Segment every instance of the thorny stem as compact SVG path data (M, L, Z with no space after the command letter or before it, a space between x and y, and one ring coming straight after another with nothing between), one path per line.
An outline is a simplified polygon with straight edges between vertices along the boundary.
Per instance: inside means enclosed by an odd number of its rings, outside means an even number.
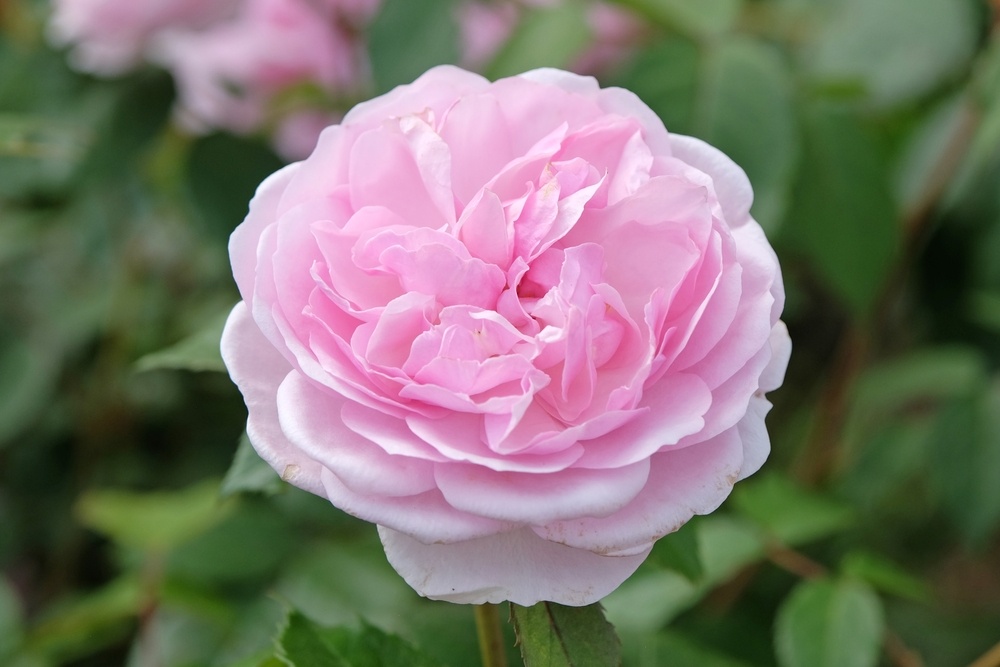
M474 607L480 653L483 667L506 667L507 663L501 624L497 606L493 604L481 604Z

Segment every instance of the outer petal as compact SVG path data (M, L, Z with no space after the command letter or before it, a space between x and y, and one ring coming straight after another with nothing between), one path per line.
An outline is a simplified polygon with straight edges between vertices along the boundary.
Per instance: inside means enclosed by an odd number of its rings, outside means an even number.
M673 156L711 176L715 190L727 222L730 227L738 227L751 219L749 213L753 198L752 187L744 171L722 152L701 140L690 136L672 134L669 139Z
M258 187L249 207L249 212L243 223L232 232L229 243L229 252L235 280L244 301L252 304L257 263L257 247L265 228L276 221L278 204L289 182L293 179L299 168L299 163L294 163L279 170L264 180Z
M649 480L641 493L621 511L604 518L585 518L551 523L534 529L536 533L545 539L601 554L632 554L649 548L655 540L678 529L695 514L706 514L716 509L731 491L743 463L743 446L737 429L733 428L710 440L691 447L664 451L652 456Z
M528 529L524 529L454 544L423 544L404 534L379 526L379 532L389 561L400 575L424 597L465 604L498 603L507 600L527 607L543 600L573 606L584 606L598 601L616 588L635 571L649 553L648 549L632 556L608 557L543 540Z
M231 377L242 393L248 409L247 431L249 439L260 456L279 473L284 480L317 495L324 496L321 474L322 467L289 441L280 427L276 397L279 385L293 371L288 363L262 334L253 320L245 303L240 301L234 308L227 321L221 340L221 352Z
M559 519L582 516L606 516L622 508L641 491L647 479L649 468L648 459L627 466L606 470L594 470L574 468L542 475L516 472L498 472L479 466L453 463L436 465L435 476L438 486L451 506L482 516L522 523L543 523Z

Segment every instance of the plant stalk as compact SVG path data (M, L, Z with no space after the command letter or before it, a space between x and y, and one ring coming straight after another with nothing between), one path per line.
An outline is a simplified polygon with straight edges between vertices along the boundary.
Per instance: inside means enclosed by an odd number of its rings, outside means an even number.
M507 662L500 618L497 605L491 604L475 605L474 611L481 657L483 667L507 667Z

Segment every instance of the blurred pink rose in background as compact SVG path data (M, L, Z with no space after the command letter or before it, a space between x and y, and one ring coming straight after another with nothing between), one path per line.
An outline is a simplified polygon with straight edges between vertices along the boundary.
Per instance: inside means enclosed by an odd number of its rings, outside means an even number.
M558 5L565 0L503 0L492 2L473 0L461 3L457 9L460 38L461 60L464 66L475 69L483 69L495 58L514 31L525 9L533 7L550 7ZM624 60L649 29L640 18L625 8L604 2L590 2L587 6L587 23L590 30L590 43L571 66L572 71L589 74L598 74Z
M222 128L238 133L253 133L271 120L277 96L299 85L315 86L318 92L329 95L354 88L365 79L368 69L363 46L349 25L340 20L335 3L304 0L247 0L233 19L200 31L169 31L159 39L156 58L175 76L179 94L178 114L183 125L194 131Z
M310 158L277 171L260 186L246 218L229 241L234 274L243 299L228 319L222 342L223 357L249 408L247 431L256 450L285 480L324 497L351 515L376 523L389 561L413 588L428 597L463 603L492 602L590 604L612 591L639 566L657 539L722 503L736 482L759 469L769 452L764 393L780 386L791 347L780 317L784 296L778 261L750 211L752 191L744 172L719 151L694 138L670 134L637 96L567 72L543 69L493 83L455 67L438 67L406 86L353 108L339 125L326 129Z
M76 68L96 74L108 76L121 74L139 64L143 59L151 39L162 30L174 27L200 28L230 14L239 0L54 0L49 30L53 41L60 45L72 45L71 60Z

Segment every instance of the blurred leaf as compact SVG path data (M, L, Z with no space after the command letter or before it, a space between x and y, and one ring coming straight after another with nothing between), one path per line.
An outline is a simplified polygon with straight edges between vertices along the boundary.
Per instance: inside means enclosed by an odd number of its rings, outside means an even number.
M364 533L352 538L349 525L338 531L336 541L310 545L306 548L297 549L274 587L275 592L297 609L323 625L341 625L354 622L359 615L383 627L394 629L398 627L401 615L415 603L413 592L385 560L384 552L375 532L370 525L364 525Z
M726 39L708 52L702 75L702 86L696 103L693 133L724 152L746 171L754 188L753 214L766 230L774 229L781 219L787 204L795 164L799 151L792 99L791 72L777 50L760 41L744 38Z
M101 588L47 610L30 631L25 645L28 650L48 656L57 661L66 661L71 658L86 655L96 649L119 640L127 634L133 621L137 618L144 602L143 588L137 576L131 573L122 576Z
M668 630L642 635L623 636L625 664L634 667L751 667L750 664L722 653L712 647L705 646L675 631Z
M745 567L763 558L765 551L765 541L759 529L747 520L719 514L692 519L697 523L697 536L703 575L695 584L677 572L659 570L645 566L602 601L612 623L623 631L646 632L660 628L683 611L694 605L716 586L728 580Z
M853 521L853 511L849 506L830 498L806 491L797 486L786 477L773 473L756 477L737 486L732 495L732 502L739 511L751 519L784 544L793 546L823 538L849 527Z
M931 480L947 511L969 544L982 547L997 528L1000 521L1000 485L997 481L997 472L1000 468L1000 383L995 383L988 392L969 400L955 401L942 411L932 435L933 442L929 470Z
M854 392L853 408L859 418L869 419L890 416L893 411L927 405L931 402L974 395L985 387L986 379L985 368L986 360L976 348L959 346L937 346L910 352L899 358L881 363L866 370L859 380Z
M458 29L456 21L454 0L424 0L420 3L409 0L385 0L368 30L368 45L377 92L384 92L398 85L410 83L433 66L456 62L458 58Z
M97 128L98 135L80 168L84 178L106 179L134 172L138 164L140 151L148 146L167 124L174 96L174 91L171 78L165 71L147 70L110 85L109 92L113 94L113 102L109 111Z
M342 627L324 628L315 624L299 612L291 611L277 639L278 657L290 667L437 667L438 663L399 638L362 621L362 628L358 631Z
M227 472L220 489L220 496L225 497L238 493L255 492L271 495L279 492L286 487L276 472L258 456L245 432L240 439L232 464Z
M704 0L694 3L684 0L614 0L618 4L629 7L638 13L663 26L690 36L708 37L718 35L727 31L733 26L743 7L743 0Z
M655 43L640 51L632 62L619 71L614 83L635 93L660 117L669 131L690 134L694 128L694 107L699 84L699 68L701 61L701 52L694 42L674 37Z
M863 83L869 100L880 107L905 102L932 90L957 73L973 54L978 25L973 3L950 0L843 0L832 4L833 10L820 24L822 29L807 50L806 61L814 76L826 80L856 80Z
M260 579L274 573L294 549L296 537L286 519L270 505L263 502L247 499L218 524L176 548L169 556L168 571L171 575L211 585Z
M248 205L258 186L267 176L281 168L283 164L266 146L257 141L219 133L198 139L191 147L186 166L186 185L198 214L212 236L219 240L227 240L233 229L242 222L248 212Z
M224 518L233 505L219 504L217 480L208 480L179 491L145 493L110 490L93 490L84 493L76 505L77 516L84 525L107 536L120 545L159 551L177 546L213 526Z
M582 607L570 607L549 602L541 602L529 607L511 604L511 617L525 667L611 667L621 664L621 645L613 627L606 619L600 603Z
M220 341L223 328L230 312L226 311L210 321L206 322L204 328L173 345L164 349L144 356L136 362L136 371L144 371L162 369L171 369L195 371L210 371L225 372L226 368L222 360L220 349Z
M568 68L573 60L588 44L590 33L586 13L587 9L582 3L570 2L550 6L541 6L525 10L513 33L488 68L487 75L491 80L514 75L536 68L543 67Z
M704 575L695 523L689 522L676 531L663 537L656 542L648 560L662 567L678 572L692 582L696 583Z
M866 585L848 580L824 580L805 581L796 586L780 608L776 619L775 640L778 662L781 667L873 667L878 664L883 628L883 612L880 600Z
M919 602L930 601L932 593L928 584L919 578L912 575L898 565L876 554L864 551L852 551L845 556L840 565L840 571L848 577L866 582L875 588L883 592Z
M57 368L52 352L41 347L37 341L28 341L17 335L4 335L4 331L0 328L0 448L10 443L12 439L31 425L49 405L52 393L55 389Z
M24 634L23 625L23 614L19 598L5 579L0 579L0 659L9 658L21 642Z
M206 618L161 602L144 617L142 631L134 641L125 667L187 667L197 665L209 665L228 629L226 625L212 622Z
M804 125L806 141L791 204L782 233L834 292L859 316L868 315L897 253L899 240L897 214L889 188L887 171L881 153L855 117L826 107L817 107L807 111Z

